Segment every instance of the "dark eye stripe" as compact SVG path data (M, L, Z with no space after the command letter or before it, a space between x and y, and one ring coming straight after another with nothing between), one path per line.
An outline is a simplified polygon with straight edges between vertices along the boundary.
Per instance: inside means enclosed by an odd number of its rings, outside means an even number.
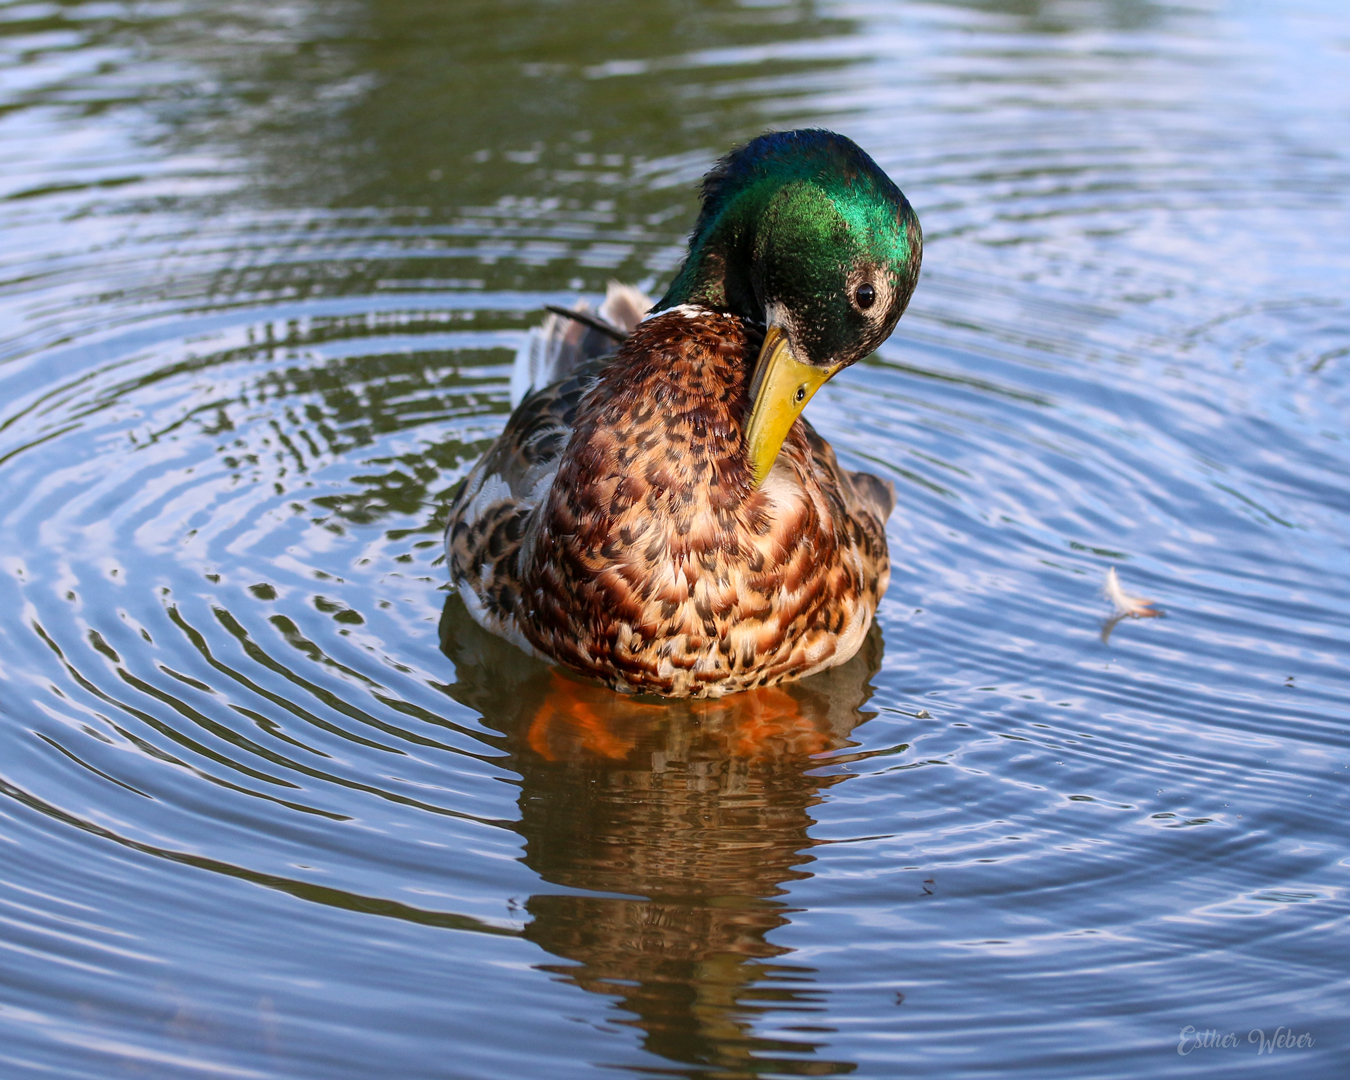
M855 293L855 299L859 307L865 310L871 307L875 300L875 288L869 283L864 283L859 285Z

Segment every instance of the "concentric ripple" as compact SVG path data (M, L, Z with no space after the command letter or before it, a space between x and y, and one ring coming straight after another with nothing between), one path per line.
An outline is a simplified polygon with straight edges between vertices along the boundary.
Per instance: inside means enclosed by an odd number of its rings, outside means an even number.
M198 4L0 4L0 491L0 1062L4 1076L305 1077L880 1076L1335 1076L1345 1057L1350 681L1350 341L1345 14L1328 3L1249 8L999 3L422 5L400 2ZM766 127L829 125L860 140L907 191L926 226L925 276L895 338L819 393L810 415L847 462L895 481L892 585L860 656L807 683L691 706L622 699L530 660L475 628L444 585L441 533L449 493L504 422L511 353L545 306L597 294L611 276L659 288L679 260L696 181L716 153ZM1163 617L1117 619L1101 590L1110 568ZM1313 1039L1269 1062L1247 1033L1280 1027ZM1238 1046L1177 1048L1186 1027L1238 1035Z

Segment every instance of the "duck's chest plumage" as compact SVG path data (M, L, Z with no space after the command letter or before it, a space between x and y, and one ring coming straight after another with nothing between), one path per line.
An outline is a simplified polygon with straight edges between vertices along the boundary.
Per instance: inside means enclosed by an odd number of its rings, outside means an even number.
M451 573L478 622L548 657L620 689L672 696L714 696L805 675L848 659L859 648L889 576L883 525L891 500L880 480L840 470L828 445L803 423L794 425L768 478L755 488L744 454L744 429L750 372L760 343L758 332L734 316L676 310L645 320L608 365L527 398L467 482L453 507L448 535Z

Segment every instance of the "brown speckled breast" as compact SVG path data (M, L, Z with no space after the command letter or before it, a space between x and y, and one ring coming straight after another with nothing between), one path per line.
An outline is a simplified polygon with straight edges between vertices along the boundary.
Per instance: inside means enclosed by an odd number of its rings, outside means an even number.
M613 360L527 398L470 477L452 509L448 538L451 573L475 618L488 628L618 690L674 696L716 696L809 674L850 659L861 643L890 577L883 524L894 500L888 485L872 476L841 470L829 446L803 421L794 425L768 478L755 490L742 447L749 375L760 343L759 334L735 316L674 310L641 323Z

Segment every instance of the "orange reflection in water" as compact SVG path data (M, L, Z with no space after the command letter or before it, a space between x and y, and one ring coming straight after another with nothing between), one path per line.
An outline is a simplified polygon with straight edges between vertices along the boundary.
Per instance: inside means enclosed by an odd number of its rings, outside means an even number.
M544 700L527 726L526 742L533 751L549 762L592 756L620 762L632 753L642 734L668 721L674 708L687 713L689 719L711 734L720 734L726 753L750 761L770 756L808 756L826 751L837 738L804 710L800 701L781 687L760 688L727 698L687 702L680 705L627 698L604 687L582 681L554 669Z

